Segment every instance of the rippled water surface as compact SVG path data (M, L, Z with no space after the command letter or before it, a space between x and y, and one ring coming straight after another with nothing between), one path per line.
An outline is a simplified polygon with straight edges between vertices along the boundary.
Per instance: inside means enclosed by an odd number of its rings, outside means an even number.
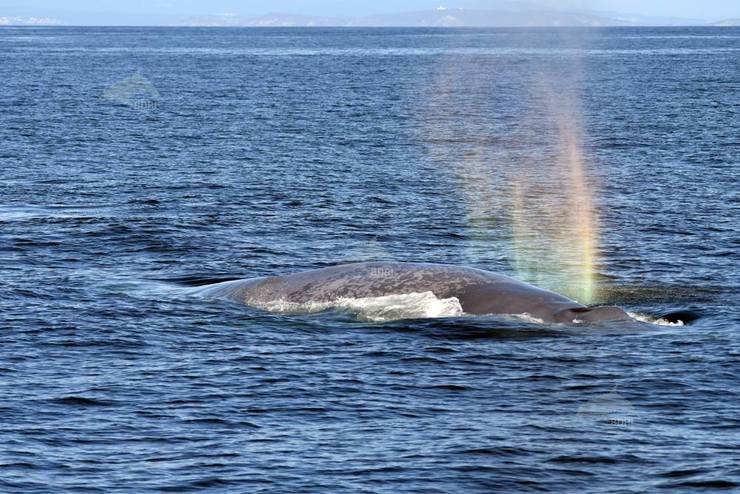
M0 28L0 178L0 261L5 289L0 294L0 492L36 492L618 492L732 490L740 488L739 306L740 30L733 28L538 30ZM588 180L599 215L598 300L649 317L688 308L704 316L691 325L556 326L509 317L373 318L361 309L313 314L276 314L192 295L192 287L219 280L284 273L354 260L389 259L468 265L517 276L515 242L509 193L523 165L540 177L541 193L528 199L550 198L548 161L557 138L543 113L542 87L557 105L567 93L572 120L579 122Z

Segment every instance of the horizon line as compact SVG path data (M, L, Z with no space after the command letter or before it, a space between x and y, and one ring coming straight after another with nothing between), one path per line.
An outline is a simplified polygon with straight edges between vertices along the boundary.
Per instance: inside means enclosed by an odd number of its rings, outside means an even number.
M577 25L522 25L500 26L444 26L396 25L392 26L384 25L357 25L353 26L343 25L288 25L284 26L276 25L271 26L263 25L196 25L174 24L37 24L0 24L0 29L9 27L16 28L44 28L77 27L104 27L119 28L137 27L166 28L243 29L322 29L326 28L359 29L367 28L382 29L520 29L525 28L530 29L537 28L560 29L570 28L585 29L609 29L616 28L623 29L646 28L672 28L695 27L720 28L736 28L740 26L724 25L718 25L716 21L709 21L704 24L670 24L610 25L591 26Z

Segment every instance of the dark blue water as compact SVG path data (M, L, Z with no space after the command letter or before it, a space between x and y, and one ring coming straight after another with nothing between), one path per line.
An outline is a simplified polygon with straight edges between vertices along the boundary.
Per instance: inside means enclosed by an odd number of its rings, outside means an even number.
M735 28L524 30L1 28L0 33L0 257L4 286L0 298L0 492L8 492L617 492L733 490L740 488L740 397L738 393L740 255L738 175L740 162L740 30ZM548 326L510 318L453 318L371 321L361 313L273 314L191 295L188 287L214 280L283 273L373 257L469 265L515 275L511 212L502 199L524 156L530 170L548 161L554 136L541 94L568 101L579 128L600 217L599 300L648 316L688 308L704 315L691 326L647 325L625 328Z

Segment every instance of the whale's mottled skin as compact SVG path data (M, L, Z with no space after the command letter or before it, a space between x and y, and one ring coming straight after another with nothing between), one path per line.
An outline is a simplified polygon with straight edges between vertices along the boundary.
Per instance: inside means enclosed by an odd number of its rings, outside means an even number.
M312 303L328 303L343 298L359 298L431 292L438 298L457 297L465 314L525 314L547 322L583 322L631 320L627 313L616 307L587 307L559 294L530 285L510 277L483 270L452 265L392 262L366 262L341 265L280 276L265 277L225 282L199 288L199 294L211 297L227 298L250 305L261 307L277 301L297 304Z

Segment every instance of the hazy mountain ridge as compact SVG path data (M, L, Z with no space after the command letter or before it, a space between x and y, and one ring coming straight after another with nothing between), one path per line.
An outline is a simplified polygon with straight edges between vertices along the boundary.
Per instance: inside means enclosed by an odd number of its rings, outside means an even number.
M617 12L570 11L496 0L494 7L485 10L479 9L440 8L428 10L359 16L321 16L274 13L250 17L233 14L225 14L185 17L170 13L151 14L144 17L136 13L116 12L114 21L102 19L102 13L41 9L3 9L0 13L0 26L84 25L175 26L230 27L424 27L552 27L562 26L589 27L614 26L740 26L740 18L731 18L713 22L705 20L670 17L659 17Z
M494 10L448 9L439 8L434 10L375 15L358 17L343 17L309 16L275 13L249 18L242 18L235 16L216 16L195 18L186 20L181 24L191 26L233 26L256 27L445 27L553 27L563 26L586 27L657 25L701 25L705 22L688 19L651 17L612 13L571 12L548 9L520 8L507 7Z
M736 18L734 19L727 19L712 23L710 24L713 26L727 27L732 26L740 26L740 18Z
M57 19L46 17L20 16L0 16L0 26L29 26L52 25L59 25L60 23Z

